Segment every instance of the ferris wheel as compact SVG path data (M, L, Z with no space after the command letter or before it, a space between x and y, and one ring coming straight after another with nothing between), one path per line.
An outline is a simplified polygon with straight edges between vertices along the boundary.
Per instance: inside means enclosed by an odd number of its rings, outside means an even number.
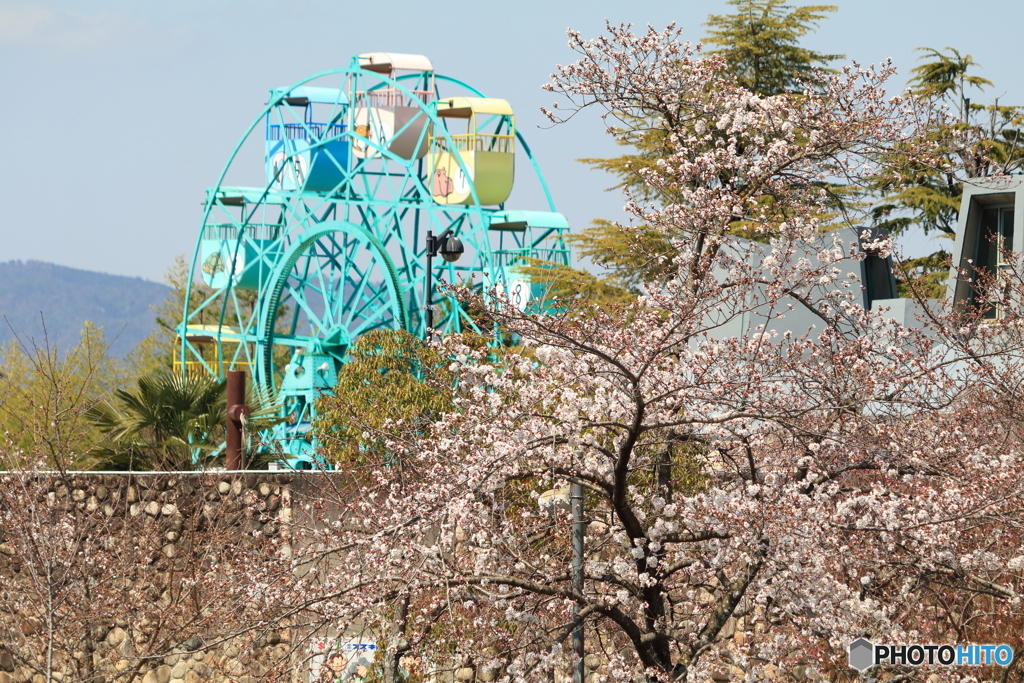
M437 287L441 282L506 291L512 304L523 308L543 298L544 292L519 270L534 259L568 266L567 221L555 208L544 179L516 125L512 105L435 71L429 59L419 55L372 53L355 56L347 68L321 72L285 88L272 89L266 106L237 144L215 186L207 190L202 223L193 258L193 273L199 272L206 287L190 287L178 335L177 360L182 370L224 377L227 369L246 370L260 387L281 399L288 422L273 436L294 467L311 466L316 451L309 434L318 393L332 390L349 348L365 332L380 328L399 329L421 336L431 333L455 333L475 327L471 313ZM504 206L513 188L517 159L535 174L547 205L541 210L514 210ZM427 258L427 237L460 239L464 254L457 262Z

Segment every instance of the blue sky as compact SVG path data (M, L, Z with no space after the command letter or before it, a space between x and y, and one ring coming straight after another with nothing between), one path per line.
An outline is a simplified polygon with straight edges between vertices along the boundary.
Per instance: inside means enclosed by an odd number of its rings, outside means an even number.
M729 12L724 0L626 3L617 0L484 2L402 0L365 2L295 0L47 1L0 1L0 128L5 134L0 171L0 261L37 259L74 267L159 280L177 253L191 254L199 227L203 190L214 182L231 150L266 101L267 91L321 70L345 66L353 54L369 51L420 53L430 56L438 72L460 78L493 96L508 99L516 109L518 123L540 161L560 209L580 228L596 217L623 219L621 196L603 191L610 179L575 162L574 158L617 154L596 115L546 129L537 108L553 101L541 88L555 64L573 60L564 33L571 26L590 38L601 31L606 20L661 27L675 20L695 42L703 36L707 14ZM979 0L972 5L944 0L848 0L804 45L869 64L891 56L903 75L916 63L915 46L956 47L982 63L981 74L997 84L974 100L1024 104L1021 50L1007 27L1024 26L1024 4L1018 0ZM917 238L909 247L917 252L927 247Z

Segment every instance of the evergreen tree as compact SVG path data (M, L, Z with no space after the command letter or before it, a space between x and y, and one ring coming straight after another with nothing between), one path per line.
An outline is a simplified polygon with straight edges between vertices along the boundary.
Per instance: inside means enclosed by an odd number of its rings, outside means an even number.
M832 5L789 6L778 0L729 0L737 12L727 15L709 15L707 25L711 30L706 42L718 47L710 53L725 58L728 73L738 84L756 94L767 96L802 92L805 79L812 77L815 69L827 70L827 63L844 55L822 53L799 46L800 39L813 31L828 14L838 9ZM625 231L610 221L599 219L570 238L579 255L606 269L609 274L603 278L580 274L564 267L544 269L538 265L528 270L531 276L548 284L553 291L583 292L603 302L623 300L636 294L643 284L660 280L673 249L664 235L649 230L643 225ZM646 182L645 176L654 173L665 175L666 169L658 167L659 161L671 157L676 150L678 135L700 124L711 126L715 121L691 121L666 122L653 114L649 116L619 115L623 125L614 130L618 144L631 149L630 153L611 158L586 158L579 161L617 177L617 183L608 190L625 190L636 200L658 206L670 205L679 199L673 191L679 184ZM829 187L838 208L849 200L841 188ZM742 234L746 226L737 222L736 232ZM588 282L589 287L580 287L580 282Z
M729 0L728 4L736 8L735 13L727 15L709 15L706 25L710 30L705 43L719 47L708 53L724 56L730 72L744 88L761 95L772 95L802 91L805 83L816 68L827 70L827 66L832 60L842 59L845 55L820 53L800 46L800 39L812 32L826 15L839 9L834 5L815 5L792 7L779 0Z
M916 224L925 234L938 233L951 239L955 238L962 193L961 177L984 177L997 173L1010 174L1024 169L1024 147L1021 132L1024 125L1024 111L1021 107L1001 105L997 99L989 105L972 102L970 92L992 86L992 82L973 72L981 66L970 56L948 46L944 51L925 47L919 64L912 70L909 85L914 95L931 99L959 114L959 122L935 126L926 132L927 142L939 144L945 162L942 168L921 166L915 169L914 182L908 186L900 186L889 173L883 173L876 179L876 189L884 198L873 209L875 225L897 234ZM932 297L944 296L950 255L943 249L930 255L908 261L901 272L901 290L908 295L913 288L917 293Z
M914 185L888 196L875 211L880 225L896 233L912 225L919 225L926 233L937 232L954 237L960 204L961 186L956 177L984 177L995 173L1013 173L1024 167L1024 149L1021 145L1020 129L1024 122L1024 111L1019 107L1000 105L997 99L991 106L974 103L969 96L969 88L980 90L993 85L991 81L969 71L980 66L970 55L963 55L955 49L947 47L945 52L930 48L921 48L923 62L911 70L910 88L914 95L932 99L959 113L960 122L928 131L930 139L941 142L947 163L944 171L928 168L919 168ZM974 131L973 144L965 145L952 133ZM881 175L878 186L884 193L890 186L891 178Z

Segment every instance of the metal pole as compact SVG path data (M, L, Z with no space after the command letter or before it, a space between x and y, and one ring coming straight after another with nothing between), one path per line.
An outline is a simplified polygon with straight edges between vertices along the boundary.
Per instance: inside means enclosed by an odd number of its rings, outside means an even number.
M432 262L435 250L434 235L432 231L428 231L426 241L426 267L425 290L426 326L424 338L428 341L432 339L433 317L432 290Z
M249 416L249 408L245 404L245 393L246 375L244 371L227 371L227 404L228 408L227 423L226 466L228 470L242 470L241 460L242 440L242 415Z
M583 566L585 524L583 510L583 485L577 481L570 484L570 499L573 524L572 529L572 544L573 548L572 571L572 588L574 593L582 594L584 589ZM572 645L574 661L573 678L573 683L584 683L585 676L584 628L581 621L575 628L572 635ZM580 608L577 602L574 608L574 619L578 616Z

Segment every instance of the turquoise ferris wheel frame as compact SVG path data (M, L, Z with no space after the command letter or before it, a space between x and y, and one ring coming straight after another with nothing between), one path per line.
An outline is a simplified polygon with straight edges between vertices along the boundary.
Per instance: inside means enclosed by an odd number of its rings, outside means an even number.
M530 148L501 103L460 80L425 70L399 75L370 70L360 56L346 68L323 71L272 92L267 104L236 144L214 187L207 190L202 225L193 255L193 270L206 280L205 288L188 284L175 358L183 373L197 372L223 377L228 369L249 370L258 386L281 399L289 421L271 436L293 467L315 463L315 444L309 436L317 395L333 388L350 345L362 334L376 328L402 329L425 337L426 232L451 230L466 246L468 258L458 263L436 262L430 281L500 289L537 301L544 293L516 268L539 260L568 266L567 222L555 209L551 193ZM493 156L511 169L517 147L525 156L542 190L547 210L527 211L480 203L483 175ZM228 185L225 181L261 123L265 124L265 184L261 186ZM453 334L475 327L471 316L456 299L443 292L436 331ZM464 186L463 204L449 204L430 180L442 153ZM476 127L467 134L453 133L452 114Z

